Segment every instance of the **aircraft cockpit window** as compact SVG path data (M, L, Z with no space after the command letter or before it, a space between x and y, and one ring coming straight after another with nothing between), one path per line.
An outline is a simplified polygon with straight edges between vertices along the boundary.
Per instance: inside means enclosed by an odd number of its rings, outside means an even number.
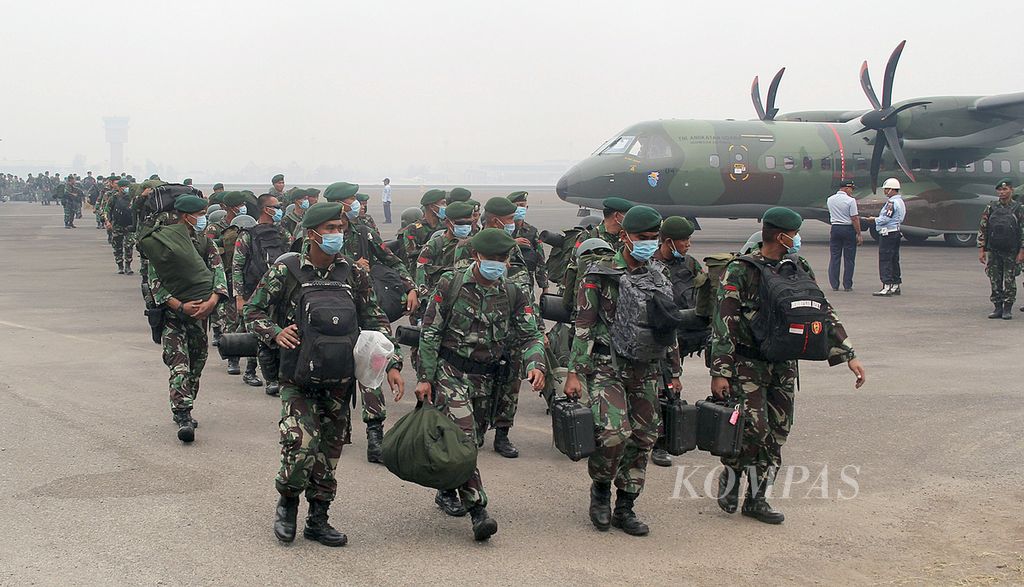
M774 169L776 166L776 160L774 156L769 155L765 157L765 169Z
M715 154L711 154L709 157L709 165L714 168L720 167L720 159L719 155Z
M601 151L600 155L621 154L626 153L636 136L622 136L610 142L608 146Z
M1000 163L1000 168L1002 173L1009 173L1011 170L1011 166L1010 161L1006 160L1001 160Z
M795 165L795 159L790 156L785 156L783 165L785 170L790 170L794 169Z
M820 165L822 170L832 170L832 162L830 157L826 157L821 159Z
M640 136L629 150L629 154L644 159L663 159L672 157L672 153L671 148L667 140L659 136Z
M983 172L987 173L991 173L994 169L992 160L985 160L982 162L982 166Z

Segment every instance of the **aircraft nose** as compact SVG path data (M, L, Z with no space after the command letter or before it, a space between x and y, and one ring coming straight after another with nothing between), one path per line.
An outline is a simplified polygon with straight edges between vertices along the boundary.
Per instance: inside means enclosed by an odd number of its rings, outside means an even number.
M564 201L568 194L568 184L569 186L568 177L568 173L560 178L557 182L555 187L557 196Z

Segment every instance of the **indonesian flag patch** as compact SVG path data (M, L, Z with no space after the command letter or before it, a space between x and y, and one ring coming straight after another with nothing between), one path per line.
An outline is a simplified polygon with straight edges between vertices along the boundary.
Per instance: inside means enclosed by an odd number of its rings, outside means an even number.
M799 335L803 335L805 331L805 328L803 324L790 324L789 329L789 334Z

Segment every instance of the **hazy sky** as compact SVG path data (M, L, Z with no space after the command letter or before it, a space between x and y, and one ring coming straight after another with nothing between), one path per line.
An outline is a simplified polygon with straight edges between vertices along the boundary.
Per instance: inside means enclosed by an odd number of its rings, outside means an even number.
M391 2L183 0L170 2L95 0L87 2L9 2L4 5L0 45L6 77L0 100L0 160L44 160L68 163L78 153L94 164L109 159L100 117L119 114L132 118L126 156L136 163L149 159L197 176L237 171L246 165L341 165L373 178L382 173L400 175L410 166L459 161L507 163L579 160L628 123L654 118L752 118L748 86L756 73L766 82L783 64L788 68L778 99L782 111L822 108L866 108L857 76L860 63L867 58L878 93L886 58L901 38L909 40L897 75L895 99L948 94L981 95L1024 90L1024 54L1017 29L1024 18L1024 3L963 1L822 3L793 2L486 2L478 1Z

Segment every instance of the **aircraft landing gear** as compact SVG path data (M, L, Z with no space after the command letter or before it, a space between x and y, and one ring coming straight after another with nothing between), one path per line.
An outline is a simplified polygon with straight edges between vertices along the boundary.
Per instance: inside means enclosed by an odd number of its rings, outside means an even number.
M977 233L969 232L971 233L946 233L942 235L947 245L958 247L974 247L977 243Z

